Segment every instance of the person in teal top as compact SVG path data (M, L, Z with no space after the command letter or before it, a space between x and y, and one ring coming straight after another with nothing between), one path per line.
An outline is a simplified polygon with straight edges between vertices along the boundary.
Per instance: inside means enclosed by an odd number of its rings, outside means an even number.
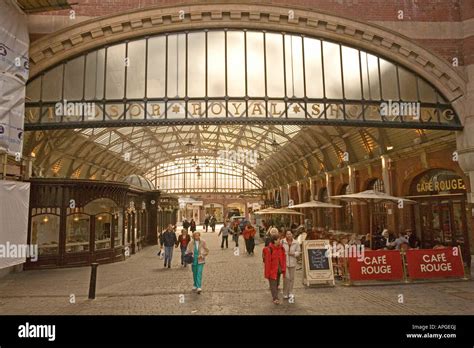
M187 251L188 255L190 252L193 256L192 270L193 274L193 291L197 291L198 294L200 294L202 290L202 275L205 262L205 259L209 252L205 241L200 238L200 232L194 232L192 241L188 244Z

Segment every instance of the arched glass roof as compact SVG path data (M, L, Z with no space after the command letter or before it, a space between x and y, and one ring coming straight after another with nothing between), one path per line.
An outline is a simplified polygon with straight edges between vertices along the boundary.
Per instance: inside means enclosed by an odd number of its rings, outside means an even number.
M452 142L454 134L440 129L459 129L459 120L447 101L425 80L401 66L362 50L327 41L300 35L247 30L222 30L162 34L97 49L64 62L41 74L28 83L27 92L25 151L36 153L35 171L38 175L106 180L121 180L130 173L147 177L158 187L174 192L233 192L258 190L265 186L283 184L346 165L370 160L393 149L406 151L415 145ZM383 103L398 105L405 114L398 116L382 114ZM252 164L233 158L231 154L256 153L257 162ZM201 178L197 178L197 164L201 169ZM223 152L227 154L223 161L219 161ZM190 159L198 158L195 164Z
M329 124L352 125L436 128L460 128L460 123L449 103L425 80L399 65L365 51L325 40L299 35L247 30L217 29L164 34L112 45L92 51L57 65L29 82L27 89L27 129L38 129L86 127L96 124L107 127L131 125L195 124L260 122L267 123L320 124L324 121ZM408 109L397 115L382 112L381 102L418 103L421 109Z

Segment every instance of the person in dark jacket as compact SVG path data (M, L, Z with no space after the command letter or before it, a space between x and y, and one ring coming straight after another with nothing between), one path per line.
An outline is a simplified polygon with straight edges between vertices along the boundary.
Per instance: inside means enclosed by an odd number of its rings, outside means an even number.
M406 230L406 231L408 238L408 243L410 248L418 248L420 245L420 243L417 237L413 232L411 229Z
M166 267L171 268L171 264L173 253L173 247L176 245L177 241L176 235L174 231L173 226L170 224L167 229L162 235L162 243L164 246L165 253L164 258L164 267Z
M208 232L208 228L210 223L210 219L209 216L206 216L205 220L204 221L205 230L206 234Z
M264 274L266 279L268 279L273 300L273 303L277 305L281 303L278 296L278 285L280 276L282 273L284 277L286 273L286 259L285 250L283 247L277 234L272 234L272 240L268 246L263 249Z
M241 233L241 229L240 229L238 220L234 220L234 222L232 222L231 232L233 241L235 242L235 248L238 248L239 246L239 238Z
M196 223L194 219L191 219L190 226L190 230L192 233L196 231Z
M217 218L216 220L215 216L212 216L210 219L210 226L212 230L212 232L215 232L216 222L217 224Z
M185 230L189 230L190 226L190 225L189 221L185 218L182 224L182 225Z
M183 229L180 236L179 236L175 247L180 247L181 253L181 265L184 267L188 265L184 262L184 257L186 253L188 243L190 242L191 238L186 229Z

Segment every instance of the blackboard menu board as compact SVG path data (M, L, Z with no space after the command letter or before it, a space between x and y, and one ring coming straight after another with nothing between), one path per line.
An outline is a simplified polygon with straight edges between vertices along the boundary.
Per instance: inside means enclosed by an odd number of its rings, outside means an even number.
M325 249L307 249L309 265L309 269L312 270L328 270L330 269L328 256L327 258L326 254L328 249L324 248Z

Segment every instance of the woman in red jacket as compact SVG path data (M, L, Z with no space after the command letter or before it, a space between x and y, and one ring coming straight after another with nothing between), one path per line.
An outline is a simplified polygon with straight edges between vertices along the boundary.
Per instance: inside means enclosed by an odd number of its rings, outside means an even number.
M254 252L253 252L255 244L254 238L256 234L256 230L255 229L251 224L250 222L247 222L242 234L244 238L245 241L246 249L248 255L253 255Z
M272 240L268 246L263 249L263 257L265 274L265 278L269 280L270 288L274 304L280 304L280 301L278 297L278 285L280 276L282 273L285 277L286 269L286 262L285 251L283 247L280 242L279 236L272 235Z

